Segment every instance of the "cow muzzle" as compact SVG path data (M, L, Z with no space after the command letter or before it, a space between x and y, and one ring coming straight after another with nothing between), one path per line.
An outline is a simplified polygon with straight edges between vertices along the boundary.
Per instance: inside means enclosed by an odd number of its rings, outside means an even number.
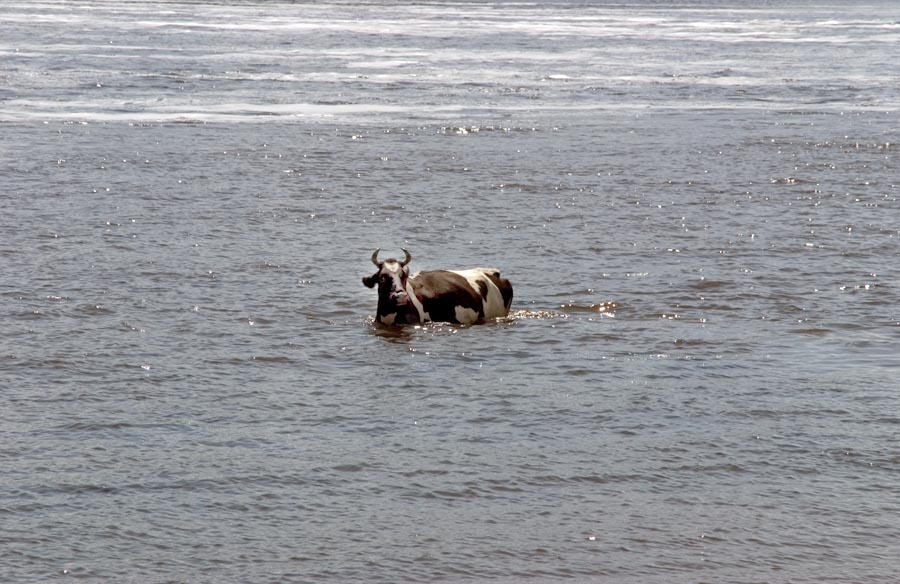
M404 291L400 291L396 292L391 292L391 299L396 305L401 306L405 305L409 303L409 295Z

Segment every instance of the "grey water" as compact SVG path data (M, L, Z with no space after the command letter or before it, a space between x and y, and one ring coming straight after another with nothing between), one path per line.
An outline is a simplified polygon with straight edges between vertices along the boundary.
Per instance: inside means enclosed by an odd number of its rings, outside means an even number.
M4 2L0 30L0 582L601 582L618 583L897 582L900 574L900 105L900 6L892 2L365 2L47 2ZM510 318L479 326L374 327L375 293L361 285L375 247L386 257L410 249L413 269L498 267L516 288Z

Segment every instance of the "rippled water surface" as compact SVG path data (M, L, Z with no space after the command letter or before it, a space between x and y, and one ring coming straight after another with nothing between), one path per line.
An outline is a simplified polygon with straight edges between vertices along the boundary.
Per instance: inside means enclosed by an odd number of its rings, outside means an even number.
M3 582L524 582L897 582L900 559L900 188L900 9L894 3L726 2L705 3L205 3L7 2L0 16L0 576ZM374 328L375 294L360 283L376 246L392 256L409 247L416 269L498 266L515 287L514 311L507 320L476 327Z

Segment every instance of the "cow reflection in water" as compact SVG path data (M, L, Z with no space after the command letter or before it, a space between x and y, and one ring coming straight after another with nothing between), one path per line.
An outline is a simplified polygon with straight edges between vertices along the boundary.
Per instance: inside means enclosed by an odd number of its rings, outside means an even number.
M393 258L382 261L377 260L380 249L376 249L371 258L378 270L372 275L362 278L363 284L370 288L378 287L378 300L376 321L386 325L423 324L429 322L443 322L463 324L474 324L508 316L513 294L512 286L509 281L500 277L499 270L491 268L476 268L465 270L439 270L418 272L410 275L408 265L412 259L408 250L404 249L405 259L401 261Z

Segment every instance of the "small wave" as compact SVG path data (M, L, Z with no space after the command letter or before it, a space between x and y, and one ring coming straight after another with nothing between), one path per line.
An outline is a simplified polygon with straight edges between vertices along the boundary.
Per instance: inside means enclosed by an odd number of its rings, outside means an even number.
M416 324L405 326L387 326L380 323L371 316L367 317L364 322L365 326L371 328L375 335L388 339L404 341L411 339L415 331L433 334L456 334L461 331L475 327L482 329L486 327L494 327L514 324L521 320L541 320L564 319L569 318L569 315L553 311L523 309L510 312L508 316L499 318L481 324L470 325L442 322L430 322L423 324Z
M241 317L235 320L241 323L245 323L251 326L262 325L268 325L273 324L278 321L273 319L269 319L262 317Z
M691 287L697 290L706 290L720 288L729 285L730 283L725 281L711 280L703 279L691 285Z
M511 182L509 183L496 183L491 185L491 188L495 190L508 191L506 190L530 193L535 192L541 192L542 188L541 186L517 182Z
M81 304L76 308L75 313L82 316L101 316L114 314L115 311L100 304Z
M118 430L135 427L132 423L124 422L74 422L60 427L63 429L77 431L97 431Z
M105 432L135 429L149 429L168 430L177 432L194 431L190 425L174 423L136 423L124 421L95 422L79 421L58 426L54 429L62 431L89 432Z
M688 347L711 346L716 345L716 343L701 339L687 339L679 338L672 341L676 346L681 347Z
M560 305L561 309L567 312L576 313L598 313L607 316L613 317L616 309L619 307L618 303L611 301L588 304L582 304L571 302Z
M435 499L449 499L453 500L458 499L476 499L484 496L475 487L467 487L459 490L443 489L433 489L422 495L424 498Z
M770 180L772 184L778 184L782 185L787 184L806 184L815 183L815 181L811 180L794 177L784 177L780 178L776 178Z
M353 473L365 471L371 469L372 465L365 464L365 463L354 464L342 464L332 467L332 470L344 473Z
M824 336L832 332L830 329L824 328L806 328L792 331L788 331L789 333L805 335L816 336Z
M522 310L512 311L505 320L512 322L519 320L536 320L559 319L563 319L568 318L568 315L553 311L537 310L530 310L524 309Z
M293 359L285 356L253 356L251 359L252 361L260 363L283 363L285 364L293 362Z
M506 133L525 130L525 128L517 127L510 127L487 125L485 126L472 125L468 126L442 126L437 133L448 135L463 135L474 134L482 132L501 132ZM528 128L527 131L536 131L536 128Z

